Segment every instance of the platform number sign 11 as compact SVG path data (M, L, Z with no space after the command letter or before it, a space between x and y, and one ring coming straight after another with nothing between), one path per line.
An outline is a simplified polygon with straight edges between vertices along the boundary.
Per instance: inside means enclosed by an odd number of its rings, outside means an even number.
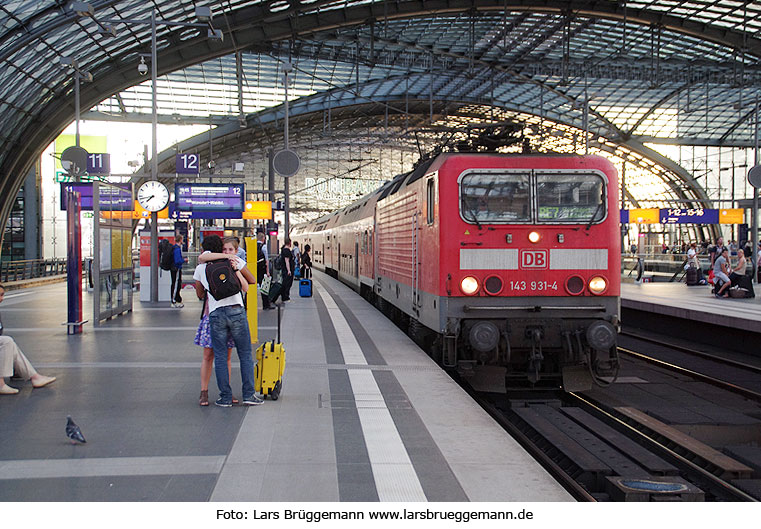
M176 173L181 174L200 174L200 154L191 153L176 154Z
M110 174L110 153L89 153L87 156L87 172L91 175L106 175Z

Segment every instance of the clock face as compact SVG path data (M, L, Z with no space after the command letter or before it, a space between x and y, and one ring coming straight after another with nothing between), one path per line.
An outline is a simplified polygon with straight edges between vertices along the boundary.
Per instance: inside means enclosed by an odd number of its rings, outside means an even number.
M169 201L169 192L167 188L163 183L156 181L148 181L141 185L137 193L137 200L141 207L150 212L156 212L165 208Z

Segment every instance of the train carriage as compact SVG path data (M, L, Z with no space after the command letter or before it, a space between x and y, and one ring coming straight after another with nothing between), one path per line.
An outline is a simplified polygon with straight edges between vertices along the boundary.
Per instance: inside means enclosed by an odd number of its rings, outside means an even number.
M448 153L431 158L411 172L395 178L379 190L326 217L294 228L291 238L312 245L315 266L346 282L396 319L445 366L456 369L480 388L501 391L525 381L533 386L543 381L559 381L569 391L589 387L593 381L601 383L618 369L615 348L620 308L620 245L617 174L612 164L602 157L566 155L516 155L489 153Z

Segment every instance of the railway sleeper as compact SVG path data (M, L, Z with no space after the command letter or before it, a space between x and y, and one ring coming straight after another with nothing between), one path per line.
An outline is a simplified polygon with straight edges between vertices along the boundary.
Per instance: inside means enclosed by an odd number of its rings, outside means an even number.
M540 404L527 407L512 408L512 413L519 418L524 431L531 431L531 437L574 478L598 498L608 497L615 501L703 501L705 497L703 491L678 476L655 476L631 457L629 453L615 447L595 431L590 429L574 419L588 414L577 408L561 408ZM630 448L633 443L639 459L648 459L643 449L631 441L624 439L623 447ZM661 471L678 472L667 463L663 462L654 465ZM624 437L614 432L607 432L616 441ZM598 422L592 421L595 428ZM609 430L604 426L603 431ZM652 459L658 457L650 455Z
M615 411L622 419L636 429L657 440L663 445L688 460L705 469L712 474L722 479L729 480L751 478L753 473L752 468L728 456L676 429L654 418L639 410L629 407L616 407Z

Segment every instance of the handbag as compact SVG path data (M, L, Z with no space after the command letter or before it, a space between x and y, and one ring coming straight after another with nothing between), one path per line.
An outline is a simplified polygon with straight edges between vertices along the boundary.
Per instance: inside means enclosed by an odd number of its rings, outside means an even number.
M265 295L269 295L270 289L271 289L272 277L267 275L265 275L262 279L261 284L259 288L260 293Z

